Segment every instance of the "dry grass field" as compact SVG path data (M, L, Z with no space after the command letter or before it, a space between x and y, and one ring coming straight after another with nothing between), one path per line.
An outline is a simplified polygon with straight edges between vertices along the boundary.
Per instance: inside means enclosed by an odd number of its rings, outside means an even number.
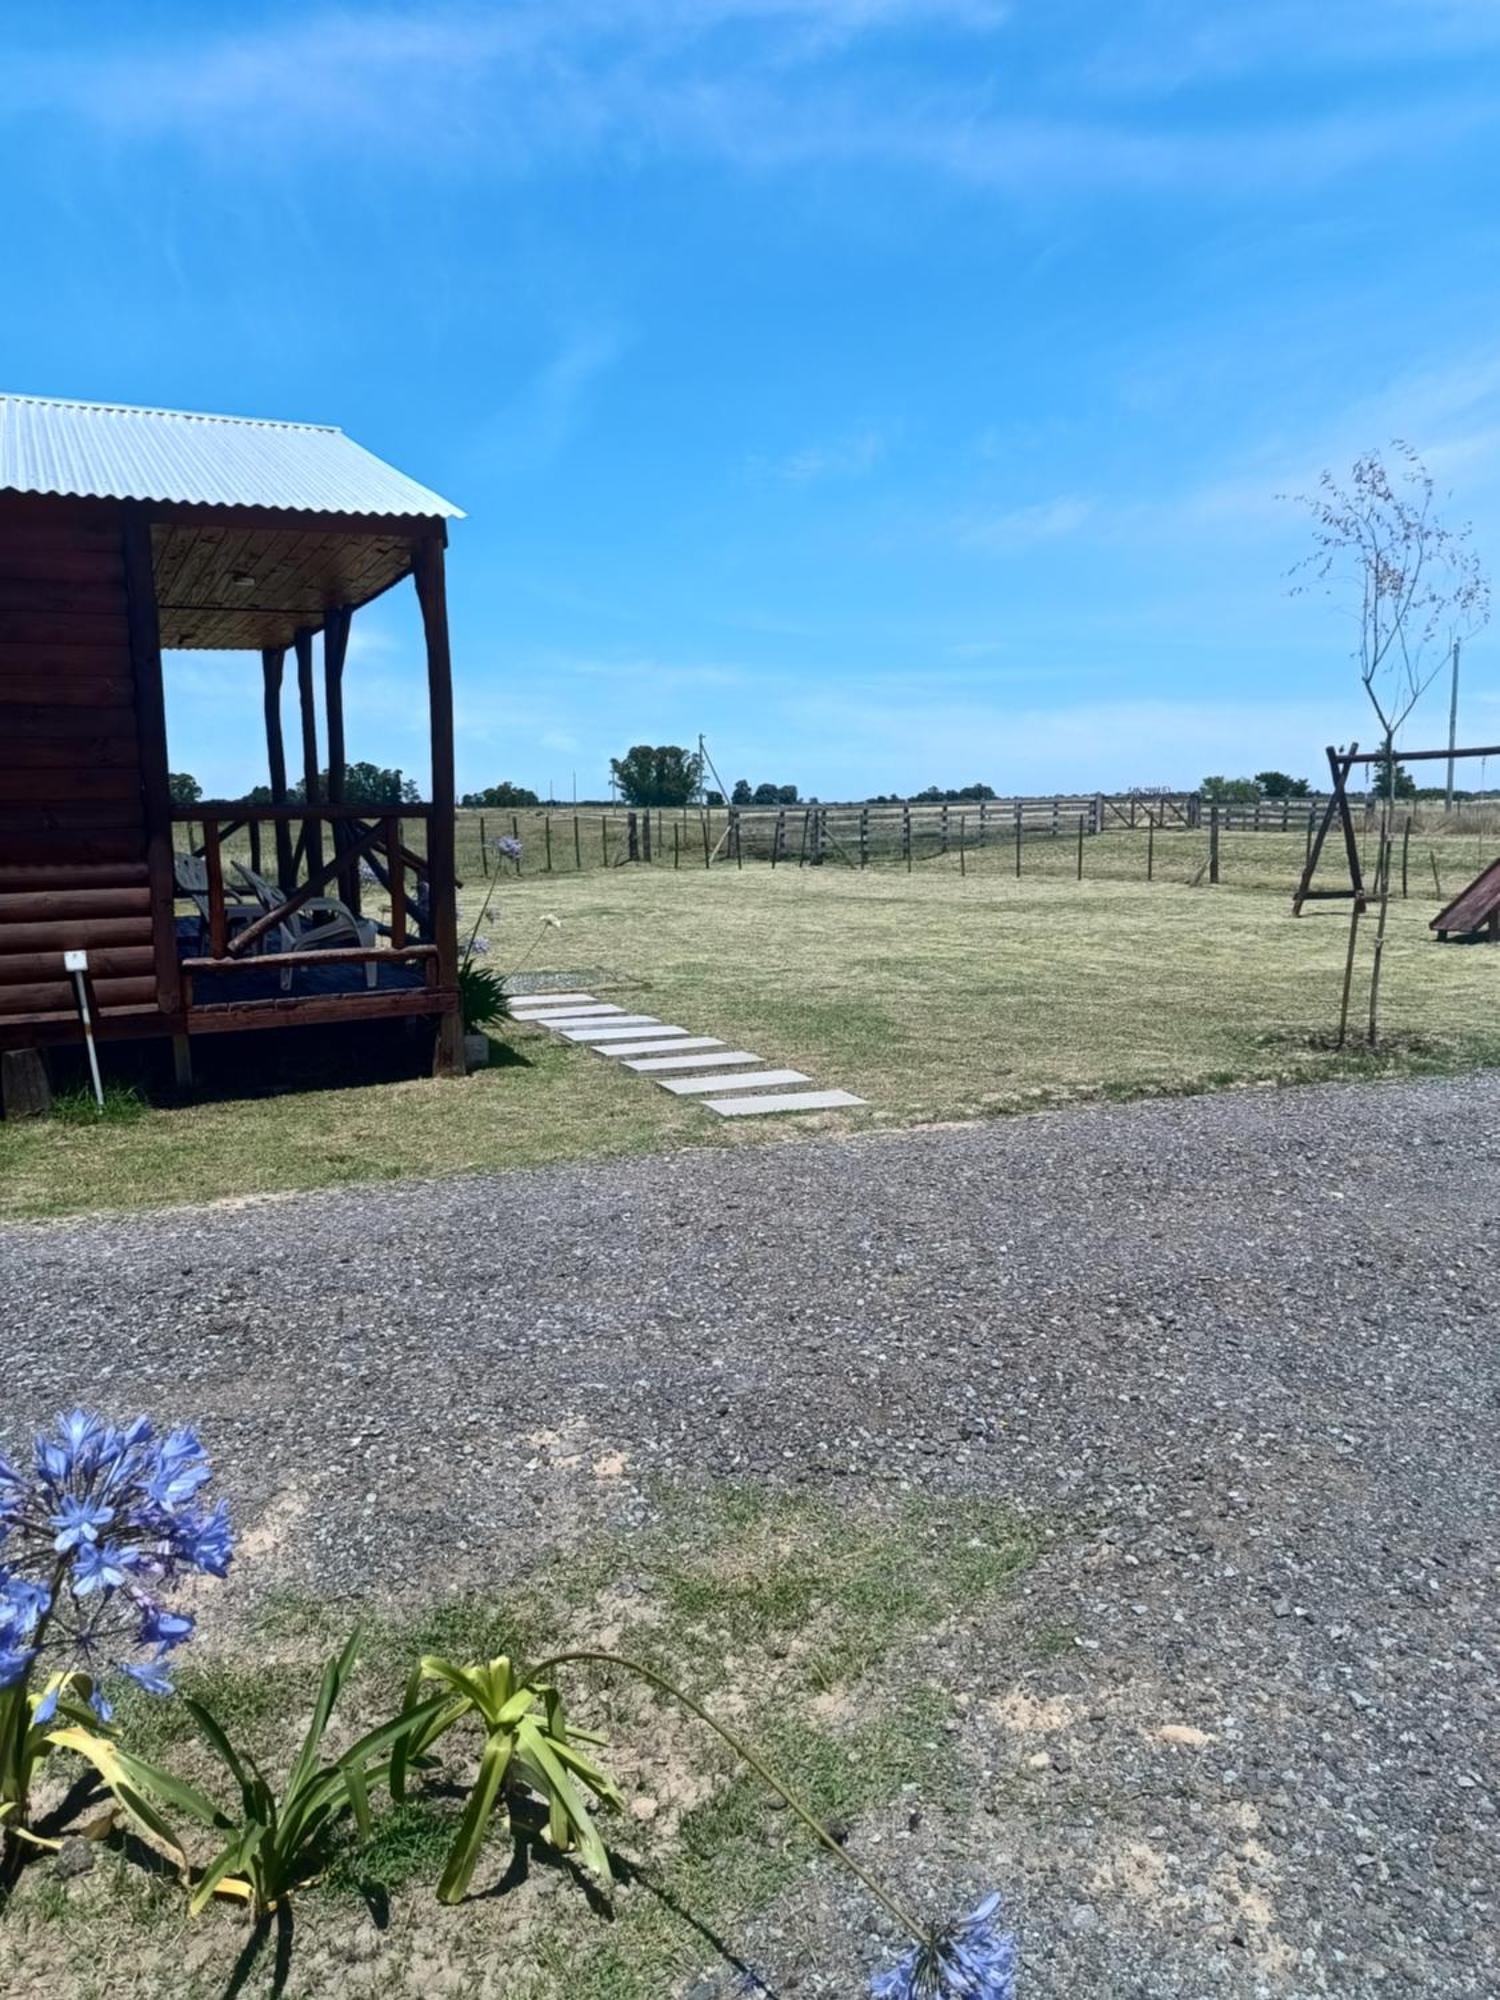
M1028 841L1020 880L1004 843L903 868L690 867L654 866L500 878L484 924L492 966L561 979L860 1094L869 1108L795 1121L746 1121L728 1130L709 1112L539 1030L509 1023L496 1033L506 1060L460 1084L418 1078L346 1088L282 1088L258 1069L184 1107L123 1101L116 1117L0 1127L0 1214L22 1216L265 1193L373 1178L451 1173L701 1144L756 1144L816 1129L868 1129L991 1116L1077 1100L1480 1066L1500 1061L1500 950L1432 942L1433 866L1448 894L1474 873L1494 843L1433 835L1412 842L1410 899L1394 904L1385 984L1387 1045L1379 1057L1329 1047L1343 967L1347 906L1324 905L1293 922L1288 899L1304 847L1301 835L1233 834L1223 840L1221 887L1191 886L1207 862L1206 834L1160 834L1148 883L1144 833L1089 840L1080 884L1072 839ZM467 931L490 884L470 868L462 900ZM246 1037L246 1063L281 1055Z

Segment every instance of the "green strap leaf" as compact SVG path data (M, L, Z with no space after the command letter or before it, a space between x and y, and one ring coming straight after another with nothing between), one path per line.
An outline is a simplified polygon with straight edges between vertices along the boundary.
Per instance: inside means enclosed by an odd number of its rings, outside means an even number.
M356 1626L341 1653L326 1665L306 1737L288 1780L287 1793L289 1797L297 1792L316 1769L323 1737L333 1710L355 1662L361 1637L360 1627Z
M551 1745L531 1720L522 1722L517 1733L518 1745L546 1779L544 1787L555 1819L560 1814L576 1838L583 1863L607 1884L612 1880L606 1850L589 1813L566 1770L555 1754Z
M475 1784L470 1793L459 1828L437 1887L439 1900L450 1905L461 1901L468 1889L511 1758L515 1740L508 1734L496 1731L487 1739Z

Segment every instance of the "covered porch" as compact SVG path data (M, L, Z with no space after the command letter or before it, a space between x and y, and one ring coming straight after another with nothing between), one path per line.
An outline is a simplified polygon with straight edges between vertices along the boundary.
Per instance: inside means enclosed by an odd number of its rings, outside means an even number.
M85 995L100 1039L170 1035L185 1080L195 1036L247 1030L430 1015L439 1073L461 1071L453 841L453 722L445 578L446 524L458 510L329 428L0 397L0 718L10 734L8 798L0 818L0 1049L70 1041L82 1033L75 955L85 955ZM352 621L361 607L409 580L419 601L423 642L432 773L426 801L367 804L348 799L343 685ZM226 653L223 698L264 743L265 776L256 801L173 802L161 656L168 649ZM287 757L285 707L292 706L295 756Z

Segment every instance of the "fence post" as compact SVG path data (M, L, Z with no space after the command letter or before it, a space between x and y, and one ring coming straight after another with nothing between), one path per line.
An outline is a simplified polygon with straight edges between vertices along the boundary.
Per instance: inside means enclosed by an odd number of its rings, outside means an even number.
M961 876L966 875L966 814L960 811L959 820L959 848L960 870Z
M1408 897L1409 872L1408 867L1410 842L1413 824L1412 815L1408 814L1404 823L1402 846L1402 900Z
M706 870L711 869L710 814L706 809L701 820L704 865Z
M1077 880L1082 882L1084 873L1084 858L1085 814L1079 813L1077 820Z
M978 847L983 848L986 840L987 820L987 803L982 798L979 802L978 819L979 823L978 832Z
M867 865L868 859L868 839L869 817L868 807L861 807L859 826L859 865L862 871Z
M1059 823L1060 803L1055 795L1051 802L1051 837L1056 838L1059 833Z
M945 801L941 808L940 823L941 853L947 855L950 845L949 836L949 806Z
M1146 878L1149 884L1154 878L1154 836L1156 823L1155 815L1148 810L1148 832Z
M651 864L653 853L653 833L652 810L648 807L642 815L642 839L641 858L647 864Z
M635 810L628 810L627 815L627 861L634 863L640 859L638 814Z
M1209 881L1216 886L1220 881L1219 866L1220 844L1219 840L1220 826L1219 806L1215 803L1210 805Z
M1093 803L1093 815L1092 832L1097 835L1102 833L1104 829L1104 797L1102 793L1096 793Z
M547 814L544 819L545 870L549 873L553 871L551 822L551 815Z
M811 817L811 844L810 865L817 867L823 864L823 851L826 828L824 808L819 806L812 809Z
M579 816L575 810L573 817L573 828L575 855L575 871L580 873L582 869L581 852L581 837Z
M606 814L601 814L601 834L602 866L607 868L609 864L608 841L608 818Z
M1014 870L1016 878L1020 880L1022 873L1022 849L1023 805L1021 799L1017 798L1014 809Z
M908 875L912 870L912 853L911 816L909 802L904 802L902 809L902 829L903 849Z
M479 821L480 844L482 867L484 876L489 877L489 868L487 850L487 843L484 814L480 814Z

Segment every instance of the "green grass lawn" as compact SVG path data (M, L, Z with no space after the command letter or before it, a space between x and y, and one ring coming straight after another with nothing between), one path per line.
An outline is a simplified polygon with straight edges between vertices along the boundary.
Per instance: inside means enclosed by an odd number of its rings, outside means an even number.
M1008 846L924 862L915 869L634 868L502 879L485 923L493 966L575 977L596 993L861 1094L867 1110L726 1127L710 1113L539 1029L510 1024L501 1035L518 1060L459 1082L416 1081L228 1098L110 1118L0 1125L0 1213L19 1216L255 1194L396 1176L450 1173L698 1144L754 1144L819 1129L859 1130L981 1117L1081 1099L1198 1091L1243 1083L1450 1070L1500 1061L1500 950L1432 942L1426 924L1436 906L1428 849L1450 895L1484 860L1472 840L1413 842L1411 900L1394 904L1385 983L1388 1050L1379 1060L1329 1049L1346 947L1347 905L1325 905L1293 922L1288 897L1304 849L1301 836L1226 837L1221 888L1189 887L1206 859L1205 834L1160 835L1153 883L1144 881L1144 834L1090 840L1080 885L1071 840L1029 842L1018 882ZM462 896L468 930L487 885L471 878ZM245 1037L246 1062L270 1059L269 1038ZM563 927L538 934L546 911Z

